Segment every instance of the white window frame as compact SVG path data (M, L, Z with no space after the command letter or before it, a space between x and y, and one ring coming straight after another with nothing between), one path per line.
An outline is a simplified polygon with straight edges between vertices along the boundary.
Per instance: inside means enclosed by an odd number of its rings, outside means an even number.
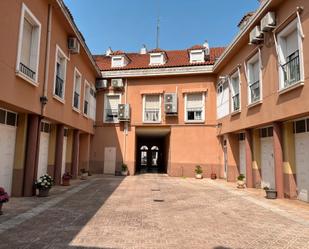
M115 68L120 67L124 67L125 65L125 60L124 56L120 55L118 56L112 56L111 65L112 68L117 67ZM119 60L120 58L121 63L120 65L116 64L115 65L115 60Z
M117 118L118 119L114 121L110 121L106 120L107 111L106 113L107 100L109 96L118 96L119 98L119 105L121 102L121 97L122 97L121 93L107 93L105 94L104 95L104 102L103 115L103 119L104 123L119 123L119 119Z
M292 88L300 84L304 83L304 66L303 45L303 40L301 23L299 22L298 18L296 18L292 21L285 27L276 35L278 50L278 65L279 79L278 90L279 92L288 89ZM290 85L285 87L284 84L284 79L282 65L286 63L286 59L284 55L282 46L284 42L286 36L288 36L292 31L296 30L297 32L297 42L299 55L300 73L300 80Z
M254 54L251 58L247 60L246 64L247 76L247 81L248 85L247 89L248 95L248 105L249 107L261 103L261 102L263 98L263 89L262 76L261 59L258 50L258 52ZM259 99L254 101L254 103L251 99L251 95L250 86L255 82L251 82L251 65L255 63L256 62L258 63L258 67L259 73L258 71L259 81L260 97Z
M88 81L85 78L84 83L84 91L83 106L82 112L85 117L89 118L90 108L90 99L87 100L88 102L87 114L84 112L85 108L85 102L87 95L85 94L87 94L86 90L88 85L89 89L90 92L90 87L91 87ZM89 96L90 94L90 93L89 91Z
M39 21L26 5L23 3L22 5L20 23L19 31L18 46L17 52L16 71L16 75L17 75L25 80L35 86L38 86L39 63L40 53L40 48L41 28L41 24ZM24 21L26 17L26 16L31 20L28 20L32 25L37 27L38 29L38 33L37 46L35 56L36 65L35 66L35 78L33 79L29 77L20 71L21 55L22 43L23 37L23 33Z
M203 50L191 50L190 53L190 63L201 63L205 62L205 54ZM195 59L192 57L197 56L199 57L199 59Z
M162 117L161 118L162 114L162 94L145 94L142 96L143 100L142 113L142 117L143 123L161 123ZM145 120L145 110L146 96L151 96L154 95L159 96L159 116L158 114L159 119L157 121L153 121Z
M163 65L165 63L164 58L164 54L162 53L150 53L150 61L149 65L153 66L154 65ZM155 57L157 57L160 56L160 62L158 63L155 62L154 64L153 59Z
M205 121L205 92L194 92L190 93L186 93L184 97L184 113L185 123L204 123ZM188 120L187 111L187 96L191 94L201 94L202 96L202 104L203 102L202 109L202 115L201 120Z
M231 112L232 114L241 111L241 77L239 68L237 68L237 71L236 71L230 75L229 80L231 94L230 94ZM233 97L236 96L235 91L234 93L234 88L232 83L234 78L238 78L238 83L239 91L238 96L239 94L239 109L235 110L234 108Z
M55 59L54 74L54 78L53 93L53 97L62 103L65 103L65 94L66 82L66 78L67 64L68 58L61 48L57 45L56 44L55 55ZM61 97L55 94L56 85L57 67L57 59L59 53L64 60L64 65L63 88L63 96Z
M82 81L82 75L79 70L75 67L74 70L74 77L73 75L74 79L73 90L72 102L72 106L73 110L79 113L80 113L81 101L81 97ZM76 83L76 76L77 74L80 78L79 96L78 102L78 106L77 109L74 105L74 98Z

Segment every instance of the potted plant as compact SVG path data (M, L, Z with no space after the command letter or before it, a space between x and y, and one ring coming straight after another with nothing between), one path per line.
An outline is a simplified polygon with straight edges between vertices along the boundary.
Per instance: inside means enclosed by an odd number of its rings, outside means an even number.
M81 174L81 180L86 180L88 177L89 172L85 169L84 168L80 170Z
M202 179L203 177L203 171L200 165L197 165L195 169L195 178L198 179Z
M126 164L124 163L122 163L121 170L121 175L123 176L127 176L128 174L128 168Z
M244 174L240 174L237 178L237 188L245 188L245 187L246 182L245 184L245 178Z
M211 176L210 176L212 180L218 179L217 178L216 173L211 173Z
M277 191L268 187L269 186L265 186L264 189L266 193L266 198L269 199L276 199L277 197Z
M62 179L62 185L65 186L70 186L70 179L72 179L72 175L68 172L67 172L63 174Z
M54 183L54 181L52 177L47 174L45 174L38 179L40 180L35 181L35 185L36 187L39 191L39 197L47 197L49 195L49 191L53 185Z
M4 214L3 213L2 210L3 203L5 203L9 201L9 194L8 196L7 192L5 192L4 188L0 187L0 215Z

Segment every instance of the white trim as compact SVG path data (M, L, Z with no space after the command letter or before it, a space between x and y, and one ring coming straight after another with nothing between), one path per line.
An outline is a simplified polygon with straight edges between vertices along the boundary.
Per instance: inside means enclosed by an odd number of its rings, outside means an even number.
M18 46L17 50L16 71L16 75L19 76L24 79L28 82L36 86L38 85L39 64L40 52L40 48L41 28L41 24L39 21L26 5L22 2L21 14L19 31ZM36 26L38 29L37 49L36 54L36 62L35 75L35 79L33 79L29 77L21 72L20 73L19 67L21 60L21 54L23 35L23 29L25 17L25 12L32 19L29 21L34 22L33 26Z
M237 69L237 70L229 76L229 83L231 94L230 93L230 98L231 108L230 112L233 116L233 114L241 112L241 87L240 74L240 70L238 66ZM239 108L238 110L234 110L233 98L236 94L234 92L234 88L232 82L232 81L234 78L238 78L238 84L239 92L238 90L239 100Z
M65 103L65 94L66 82L66 78L67 62L68 58L61 48L56 43L55 55L54 74L53 91L53 97L63 103ZM65 61L64 63L63 88L63 96L61 97L55 94L56 83L57 65L57 60L58 54L59 52Z
M191 95L198 94L200 93L185 93L184 104L184 122L189 124L192 123L204 123L205 121L205 92L201 92L200 94L202 94L202 115L201 120L188 120L187 113L187 95L193 94Z
M120 93L105 93L104 95L104 99L103 114L103 122L106 123L112 123L110 124L115 123L115 124L119 123L119 121L117 117L117 121L107 121L106 118L106 108L105 108L107 105L107 100L108 96L119 96L119 103L123 103L121 102L122 100L122 94Z
M74 110L80 113L81 101L81 97L82 81L82 75L78 69L76 68L78 67L74 67L74 71L73 78L74 76L73 83L73 89L72 102L72 106L73 110ZM78 74L80 78L79 96L79 100L78 107L77 109L74 105L74 98L76 82L76 74Z
M248 106L250 106L258 102L262 103L261 102L263 98L262 75L262 73L261 64L259 52L257 52L249 59L248 59L246 63L247 65L246 70L247 68L247 90L248 96L247 100L248 102ZM248 65L248 64L252 64L256 62L256 61L258 62L258 66L259 72L258 71L259 79L259 90L260 98L257 100L253 102L252 103L251 97L250 86L255 82L251 82L251 77L250 68Z
M198 74L213 73L213 66L211 65L205 65L203 66L191 66L179 67L159 68L139 69L117 70L107 71L103 71L101 72L102 76L102 78L117 78L121 77L126 78L135 77L160 76L177 75Z
M157 124L161 123L162 117L161 119L162 113L162 94L160 93L156 93L158 94L143 94L142 97L143 98L142 105L142 119L143 123L152 124ZM158 117L159 117L158 121L145 121L145 99L147 95L150 96L156 95L159 96L159 104L160 108L159 109L159 113Z
M89 118L90 106L90 102L89 98L88 100L86 98L87 91L86 93L86 88L88 85L89 89L89 96L90 94L90 86L89 82L85 79L84 80L84 93L83 104L82 113L84 117ZM85 108L85 100L87 100L88 102L88 105L87 114L84 112Z

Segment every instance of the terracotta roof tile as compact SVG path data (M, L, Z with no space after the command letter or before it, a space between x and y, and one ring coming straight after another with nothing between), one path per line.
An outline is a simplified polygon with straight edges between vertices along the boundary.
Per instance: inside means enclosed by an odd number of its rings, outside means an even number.
M188 50L197 50L204 49L206 48L202 45L199 44L195 45L189 48Z
M176 67L195 66L210 65L214 65L215 61L223 52L225 48L223 47L215 47L210 49L210 54L209 59L202 63L193 63L195 64L190 63L189 55L187 50L177 50L163 51L166 53L168 60L164 65L149 65L150 59L149 54L131 53L125 53L128 58L129 58L130 62L125 67L119 68L111 68L111 57L104 55L95 55L93 56L97 64L102 71L122 70L137 69L161 68Z

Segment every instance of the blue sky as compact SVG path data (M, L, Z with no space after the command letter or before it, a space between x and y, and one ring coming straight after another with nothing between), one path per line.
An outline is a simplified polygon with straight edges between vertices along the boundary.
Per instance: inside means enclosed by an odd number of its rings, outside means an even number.
M83 34L89 47L93 54L102 54L110 46L115 50L123 50L127 52L139 51L142 44L146 44L148 50L156 47L156 27L158 12L160 17L160 48L168 50L175 49L184 49L190 47L195 44L202 44L205 39L208 41L211 47L228 45L238 31L237 24L245 13L257 9L259 4L257 0L64 0L71 11L77 25Z

